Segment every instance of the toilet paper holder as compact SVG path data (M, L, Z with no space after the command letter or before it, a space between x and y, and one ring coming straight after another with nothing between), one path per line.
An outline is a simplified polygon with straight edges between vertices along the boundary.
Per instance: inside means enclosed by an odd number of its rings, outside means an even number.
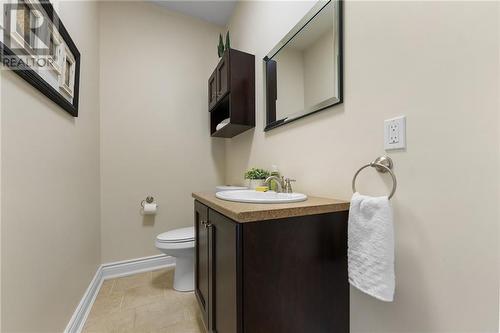
M146 203L150 204L154 202L154 197L150 196L147 196L145 200L142 200L140 205L141 205L142 208L144 208L144 204ZM156 206L159 207L159 205Z

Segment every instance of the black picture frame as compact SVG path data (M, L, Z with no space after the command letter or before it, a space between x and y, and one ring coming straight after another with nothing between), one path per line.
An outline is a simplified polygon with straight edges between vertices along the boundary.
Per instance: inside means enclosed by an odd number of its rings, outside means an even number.
M74 117L78 117L79 101L79 89L81 56L79 51L64 25L54 9L53 5L48 1L36 1L44 11L43 16L51 22L70 51L75 61L75 68L72 103L65 98L62 94L55 89L48 83L37 73L22 61L17 54L1 41L0 43L0 59L4 65L10 68L15 73L31 85ZM16 67L12 67L13 61L3 61L8 58L10 59L14 58L18 61ZM9 14L4 8L3 12L4 18ZM10 22L8 19L4 19L4 22Z

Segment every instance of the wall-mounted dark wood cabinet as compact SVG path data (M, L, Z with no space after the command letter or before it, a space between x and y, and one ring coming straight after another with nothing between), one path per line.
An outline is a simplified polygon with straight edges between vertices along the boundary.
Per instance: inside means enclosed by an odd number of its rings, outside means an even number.
M209 110L211 110L215 105L217 101L216 94L217 96L217 88L216 71L214 71L210 77L208 81L208 102Z
M208 81L208 109L210 113L210 128L211 136L229 138L241 133L255 126L255 56L232 48L225 51L216 68ZM223 127L217 130L217 125L229 118L229 122Z
M349 287L347 273L347 211L242 223L235 221L196 200L195 205L196 254L195 263L195 291L202 315L208 333L283 333L328 332L349 333Z
M230 80L229 75L228 62L229 64L229 54L233 55L231 61L235 62L238 56L235 56L236 52L230 50L225 52L218 65L216 69L217 81L217 98L219 99L223 97L229 90L229 86L228 84Z

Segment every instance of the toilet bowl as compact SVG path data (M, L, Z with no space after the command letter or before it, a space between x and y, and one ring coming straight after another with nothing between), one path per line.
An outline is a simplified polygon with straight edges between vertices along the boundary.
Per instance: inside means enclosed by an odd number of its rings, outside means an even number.
M174 279L173 288L178 291L194 291L194 258L195 236L194 227L187 227L168 231L158 235L155 242L156 247L162 252L170 256L175 257L176 265L174 273Z

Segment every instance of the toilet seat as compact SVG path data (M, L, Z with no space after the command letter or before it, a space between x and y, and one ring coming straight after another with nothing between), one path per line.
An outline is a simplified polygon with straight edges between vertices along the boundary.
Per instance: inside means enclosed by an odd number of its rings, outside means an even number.
M193 242L195 238L195 232L194 227L187 227L185 228L181 228L175 229L159 234L156 239L157 243L182 243Z

